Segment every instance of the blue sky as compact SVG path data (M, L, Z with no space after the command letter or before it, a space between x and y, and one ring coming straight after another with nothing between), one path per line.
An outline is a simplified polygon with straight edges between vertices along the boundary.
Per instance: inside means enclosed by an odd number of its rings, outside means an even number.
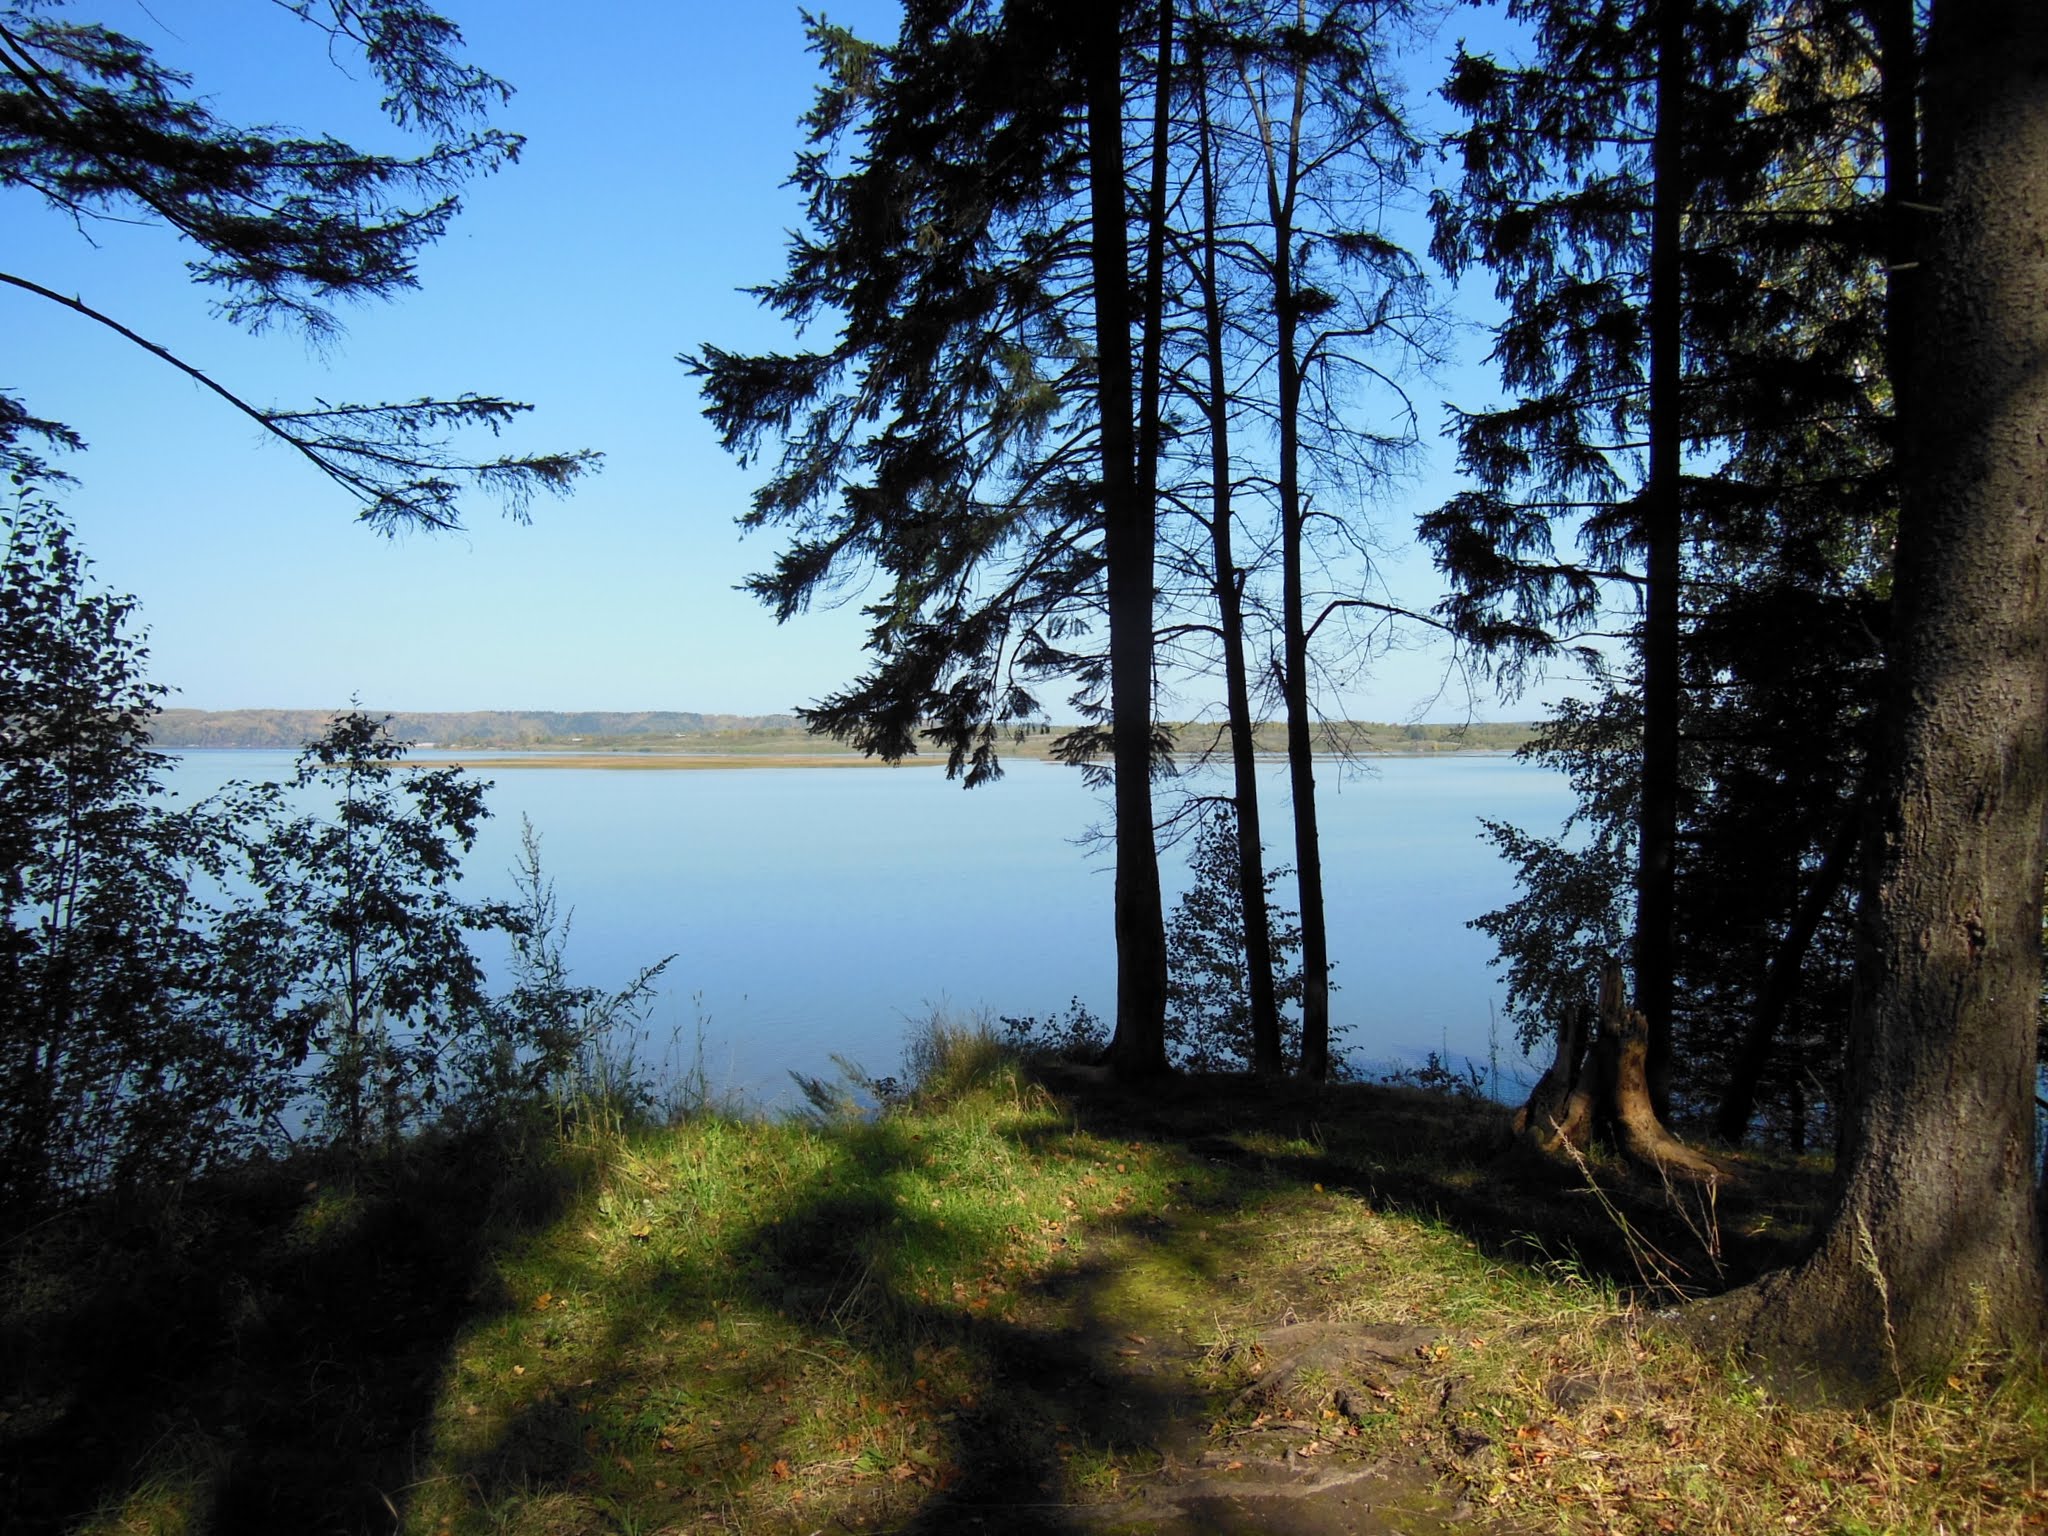
M256 401L377 400L478 389L535 403L513 440L522 447L601 449L605 468L569 501L540 501L527 528L476 505L466 534L384 540L353 523L351 503L316 473L183 377L87 321L13 290L0 290L1 384L84 433L92 448L65 465L80 481L63 495L104 583L140 597L156 677L190 707L337 707L354 694L379 709L562 708L778 712L834 689L858 671L861 623L850 607L781 625L734 584L773 558L773 536L737 533L751 481L718 448L675 353L702 342L767 347L785 339L738 289L777 273L796 203L784 189L814 78L796 6L745 0L572 8L531 0L448 0L474 59L519 90L497 123L528 137L522 163L467 190L464 215L421 263L422 289L394 303L351 310L341 345L317 357L292 335L244 336L209 316L207 295L185 282L177 243L153 230L95 226L91 240L20 192L0 196L6 267L110 312ZM89 10L189 71L224 116L387 142L372 83L335 67L316 34L273 6L212 0L108 0ZM1389 658L1333 707L1358 717L1456 719L1468 708L1462 691L1438 695L1442 658L1423 652ZM1395 541L1451 483L1440 459L1376 515ZM830 18L873 36L893 30L889 0L832 4ZM1427 603L1435 585L1424 558L1394 558L1389 579L1407 600ZM1419 393L1425 403L1489 388L1470 364ZM1536 699L1505 706L1478 698L1479 718L1528 718ZM1429 53L1442 58L1460 22Z

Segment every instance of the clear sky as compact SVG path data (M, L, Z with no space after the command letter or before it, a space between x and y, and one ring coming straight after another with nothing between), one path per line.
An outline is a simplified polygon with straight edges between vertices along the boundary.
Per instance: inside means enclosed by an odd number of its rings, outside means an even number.
M89 238L22 192L0 194L0 265L107 311L259 402L287 404L487 391L535 404L510 441L522 448L598 448L606 464L570 501L537 501L532 527L512 525L479 501L463 534L383 540L353 522L351 502L299 459L180 375L86 320L14 290L0 290L0 383L85 434L91 450L64 463L80 482L62 495L103 583L138 595L151 636L152 674L189 707L337 707L355 695L379 709L667 709L759 713L790 709L842 684L858 672L861 623L852 607L777 624L734 584L773 559L773 534L742 539L734 524L752 482L717 446L675 353L699 343L767 347L785 338L738 288L776 275L797 205L785 188L815 76L796 7L771 0L634 0L577 9L536 0L447 0L475 60L518 88L497 124L528 136L522 163L467 190L463 216L421 262L421 291L347 313L348 335L324 357L284 333L251 338L210 317L207 294L185 282L177 242L153 230L95 225ZM375 83L337 67L316 32L257 0L109 0L79 9L144 40L192 76L224 116L394 145L375 108ZM1336 706L1356 717L1457 719L1469 706L1458 688L1439 695L1443 658L1424 652L1390 658ZM1376 514L1396 542L1451 484L1440 460ZM893 31L892 0L841 0L828 14L870 36ZM1435 588L1426 560L1412 551L1389 562L1402 597L1426 605ZM1438 398L1489 388L1470 366L1420 393L1434 431ZM1478 718L1529 718L1541 695L1503 706L1481 695Z

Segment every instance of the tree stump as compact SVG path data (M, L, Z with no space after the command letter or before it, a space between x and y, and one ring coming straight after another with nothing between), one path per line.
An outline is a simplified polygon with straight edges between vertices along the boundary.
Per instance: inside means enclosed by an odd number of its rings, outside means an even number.
M1591 1126L1592 1097L1577 1091L1590 1040L1588 1010L1582 1002L1568 1005L1559 1021L1556 1058L1532 1091L1529 1101L1513 1116L1512 1129L1515 1136L1530 1138L1546 1152L1557 1152L1566 1139L1582 1146Z
M1589 1049L1584 1005L1569 1007L1560 1022L1558 1056L1513 1120L1515 1132L1549 1156L1587 1148L1596 1134L1605 1137L1632 1161L1663 1176L1711 1185L1725 1181L1725 1170L1675 1137L1656 1114L1647 1083L1648 1026L1643 1014L1626 1006L1621 965L1610 957L1602 971L1598 1008L1599 1035Z

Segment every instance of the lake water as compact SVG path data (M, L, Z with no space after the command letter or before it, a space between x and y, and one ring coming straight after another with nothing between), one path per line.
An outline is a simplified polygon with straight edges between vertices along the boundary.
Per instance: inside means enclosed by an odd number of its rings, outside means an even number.
M1105 1019L1113 1013L1112 864L1082 846L1091 827L1108 825L1107 804L1070 768L1021 761L998 783L968 793L933 768L493 769L487 753L465 759L493 783L493 815L467 864L469 895L509 895L522 813L542 835L543 865L575 922L567 954L578 981L617 986L645 962L675 954L649 1025L652 1058L687 1067L701 1042L711 1084L768 1104L790 1099L788 1069L825 1073L835 1052L880 1075L896 1071L905 1023L937 1006L992 1015L1055 1014L1077 997ZM1507 869L1477 834L1482 814L1546 831L1560 823L1571 797L1558 775L1501 757L1375 760L1368 771L1319 770L1325 881L1340 1049L1365 1067L1417 1062L1433 1050L1486 1064L1500 1000L1488 941L1464 924L1513 895ZM180 794L199 794L231 779L287 778L290 754L216 751L182 754L170 782ZM1271 764L1264 785L1271 862L1287 862L1285 769ZM1498 1028L1503 1073L1528 1074L1503 1019ZM1182 850L1162 856L1169 901L1186 882Z

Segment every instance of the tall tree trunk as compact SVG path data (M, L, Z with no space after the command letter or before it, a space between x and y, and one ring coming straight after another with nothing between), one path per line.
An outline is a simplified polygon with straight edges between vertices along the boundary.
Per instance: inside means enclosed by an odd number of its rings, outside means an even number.
M1727 1311L1753 1348L1783 1363L1811 1366L1865 1388L1902 1384L1938 1370L1986 1337L2024 1348L2040 1344L2048 1298L2034 1187L2035 1006L2040 991L2042 842L2048 803L2048 244L2048 9L2035 0L1936 0L1929 38L1924 202L1933 207L1915 294L1892 651L1881 785L1865 879L1838 1205L1814 1255L1800 1268L1768 1278Z
M1659 0L1656 17L1655 125L1652 148L1653 191L1648 310L1650 365L1648 416L1648 477L1642 497L1647 576L1643 630L1643 742L1638 834L1639 857L1634 958L1637 1008L1648 1021L1648 1074L1651 1096L1660 1117L1668 1113L1672 1060L1675 847L1678 813L1680 678L1679 648L1681 512L1682 216L1688 197L1681 178L1689 0Z
M1308 684L1308 650L1305 613L1305 508L1299 477L1302 380L1299 346L1300 297L1295 288L1292 257L1306 82L1304 67L1296 61L1288 122L1278 129L1261 104L1259 118L1267 169L1269 218L1273 244L1271 280L1275 338L1278 493L1282 536L1282 674L1303 970L1301 1073L1312 1081L1326 1078L1330 1067L1328 959Z
M1223 656L1231 756L1254 1072L1262 1077L1279 1076L1284 1068L1265 881L1259 793L1245 648L1242 593L1233 553L1230 405L1224 355L1223 318L1217 259L1219 238L1212 127L1208 106L1207 79L1198 30L1190 36L1190 77L1197 95L1199 164L1203 217L1200 275L1208 382L1207 409L1211 457L1211 552Z
M1109 624L1116 851L1115 924L1118 966L1117 1017L1108 1059L1120 1078L1141 1079L1165 1073L1166 951L1151 796L1153 683L1154 510L1141 493L1133 417L1129 251L1124 200L1120 6L1094 6L1080 12L1088 41L1088 141L1105 551Z
M1276 287L1276 305L1280 312L1279 433L1283 576L1283 670L1304 984L1302 1006L1302 1075L1314 1081L1326 1078L1330 1067L1328 957L1308 680L1308 648L1305 623L1304 536L1305 513L1298 478L1301 378L1295 348L1298 301L1282 260L1283 275Z

